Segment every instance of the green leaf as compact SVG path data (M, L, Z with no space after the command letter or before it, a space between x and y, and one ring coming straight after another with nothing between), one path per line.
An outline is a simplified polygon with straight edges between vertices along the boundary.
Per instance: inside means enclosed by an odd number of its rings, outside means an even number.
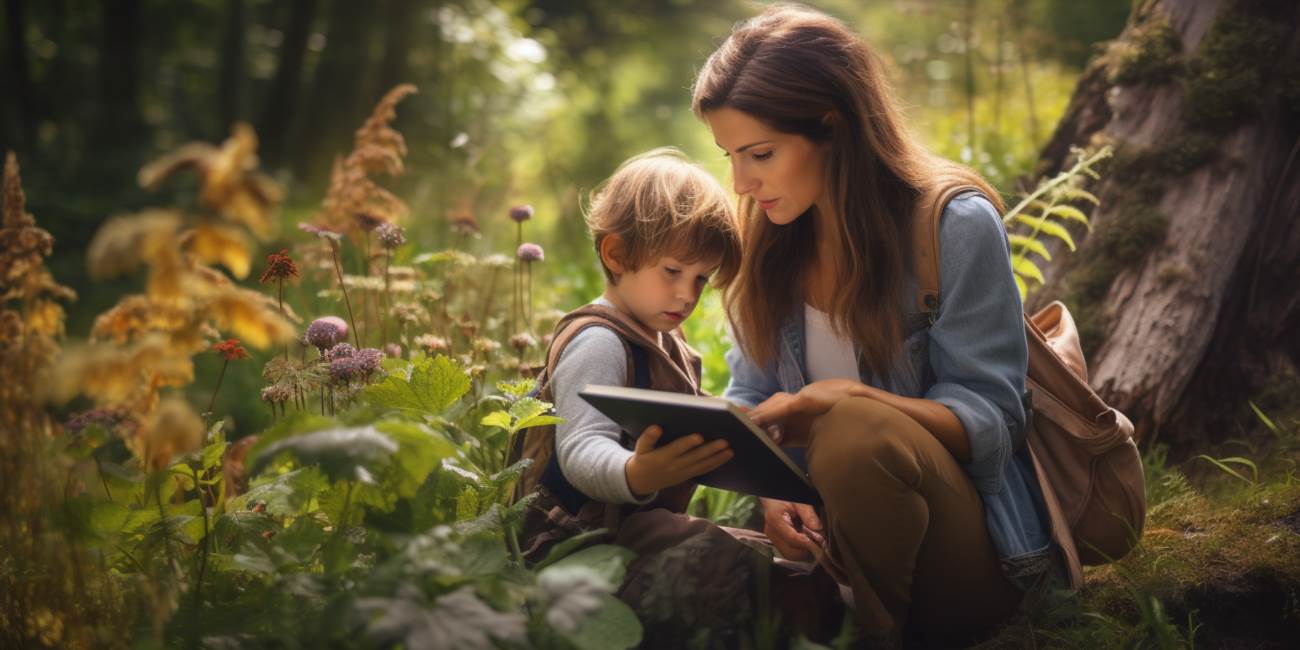
M311 503L328 484L326 477L316 467L308 467L273 476L264 476L255 478L249 492L231 499L228 509L237 510L247 510L260 501L266 502L266 509L268 513L278 516L296 516L306 513Z
M1061 189L1061 195L1068 200L1081 200L1089 202L1095 205L1099 205L1100 201L1095 195L1085 190L1075 187L1067 186Z
M1022 303L1026 298L1028 294L1028 287L1024 280L1018 275L1013 275L1013 276L1018 288Z
M544 414L538 415L516 423L515 426L515 432L532 427L551 425L555 425L564 422L564 419L557 416Z
M1009 235L1009 240L1013 251L1021 255L1026 255L1030 252L1038 255L1046 261L1050 262L1052 258L1049 251L1043 243L1034 238L1013 233Z
M603 528L583 532L568 538L554 545L548 552L545 558L533 567L534 572L539 572L570 554L576 549L585 545L592 541L608 534L608 529Z
M411 363L408 373L397 371L390 373L383 382L367 387L363 393L364 399L377 406L385 408L412 410L431 415L441 415L467 392L471 385L470 377L456 362L445 356L440 355L433 359L420 358Z
M1249 484L1253 485L1258 483L1258 468L1254 462L1249 459L1238 457L1232 457L1217 459L1201 453L1198 458L1208 461L1226 473L1235 477ZM1248 478L1230 467L1230 464L1240 465L1248 468L1251 470L1253 478Z
M1050 236L1060 239L1065 242L1068 248L1072 251L1076 250L1075 243L1067 230L1061 225L1051 221L1045 220L1041 220L1021 214L1016 216L1017 221L1032 228L1036 228L1041 232Z
M368 622L366 634L371 640L387 647L400 642L405 648L454 648L466 650L493 650L499 646L516 647L527 645L527 620L521 613L497 611L478 598L472 586L465 586L439 597L431 605L420 588L409 582L398 587L396 598L367 597L357 599L355 606Z
M461 521L469 520L478 516L479 512L479 497L478 490L467 486L461 492L456 501L456 520Z
M331 481L350 480L370 483L380 467L387 465L399 447L393 440L377 431L373 426L349 428L336 428L302 434L276 442L262 451L253 462L251 473L256 474L280 453L289 453L301 463L307 465L318 465Z
M560 633L564 638L581 650L596 650L633 648L641 644L643 633L642 626L632 609L612 595L603 594L598 597L599 607L582 621L576 631Z
M529 378L526 378L515 381L499 381L495 384L498 390L513 400L518 400L525 397L536 388L536 380Z
M1047 214L1056 216L1068 221L1074 221L1082 224L1086 226L1090 226L1089 219L1082 211L1075 207L1067 204L1057 204L1052 207Z
M1280 437L1284 436L1281 430L1253 401L1248 401L1249 406L1257 417L1266 427L1266 428L1276 436Z
M1013 257L1012 260L1013 269L1017 275L1036 281L1040 285L1045 283L1045 279L1037 265L1025 257Z
M590 547L568 555L552 564L548 570L569 566L581 566L590 568L612 585L622 585L627 563L636 555L630 550L621 546L605 544Z
M512 419L509 413L505 411L495 411L483 417L480 422L480 425L488 427L498 427L507 431L511 431L511 425Z
M516 423L528 420L543 414L550 410L552 405L540 400L533 398L526 397L519 400L512 405L509 410L509 414L513 417Z
M419 487L443 459L454 456L457 452L456 446L441 434L421 423L388 420L376 423L375 428L398 444L398 452L394 456L395 461L391 468L391 477L385 481L385 487L390 488L403 498L413 497Z

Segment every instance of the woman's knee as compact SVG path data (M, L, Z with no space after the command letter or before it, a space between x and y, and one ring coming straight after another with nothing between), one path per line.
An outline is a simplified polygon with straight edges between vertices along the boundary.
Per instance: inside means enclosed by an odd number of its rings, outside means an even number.
M915 455L917 430L924 432L911 418L891 406L869 398L850 398L841 401L815 421L809 455L809 472L816 482L818 477L834 480L864 478L885 472L905 480L917 475L919 471Z

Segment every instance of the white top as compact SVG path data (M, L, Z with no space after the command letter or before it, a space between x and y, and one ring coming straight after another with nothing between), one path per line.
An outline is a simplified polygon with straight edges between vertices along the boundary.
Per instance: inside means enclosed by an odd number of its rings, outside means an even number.
M805 329L806 365L810 382L829 379L849 379L860 382L855 348L851 340L834 332L828 314L805 303Z

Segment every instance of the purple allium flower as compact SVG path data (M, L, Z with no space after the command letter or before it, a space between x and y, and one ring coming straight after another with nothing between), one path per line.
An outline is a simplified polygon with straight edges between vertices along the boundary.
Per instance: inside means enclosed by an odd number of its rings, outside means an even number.
M522 243L517 250L517 258L522 261L527 262L540 262L544 260L544 252L542 246L532 243Z
M384 346L384 351L387 356L393 358L402 358L402 349L400 345L396 343L389 343Z
M530 220L534 214L534 208L530 205L519 205L511 208L509 214L510 218L517 223L521 223Z
M385 223L376 229L376 234L381 246L387 250L394 250L403 244L406 240L403 228L391 223Z
M332 322L326 318L315 319L308 327L305 337L308 343L318 348L322 353L329 348L333 347L346 337L346 329L341 330L336 323Z
M339 383L346 383L365 374L362 362L357 356L351 356L335 359L329 362L329 372L332 379Z
M364 348L357 351L353 357L360 365L363 371L367 374L373 373L379 371L382 366L383 353L379 349L373 348Z
M352 356L356 353L356 349L352 345L345 342L341 342L326 350L323 354L324 358L331 361L338 359Z

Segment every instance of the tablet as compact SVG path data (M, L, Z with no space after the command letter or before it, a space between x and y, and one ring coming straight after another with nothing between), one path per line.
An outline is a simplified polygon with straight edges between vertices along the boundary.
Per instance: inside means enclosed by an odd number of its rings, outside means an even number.
M802 463L803 448L783 450L750 420L741 408L724 399L618 386L586 385L578 394L599 411L619 424L634 440L650 425L659 425L664 429L659 445L696 432L707 441L726 438L735 454L727 463L693 480L700 484L770 498L819 506L822 500L811 484Z

